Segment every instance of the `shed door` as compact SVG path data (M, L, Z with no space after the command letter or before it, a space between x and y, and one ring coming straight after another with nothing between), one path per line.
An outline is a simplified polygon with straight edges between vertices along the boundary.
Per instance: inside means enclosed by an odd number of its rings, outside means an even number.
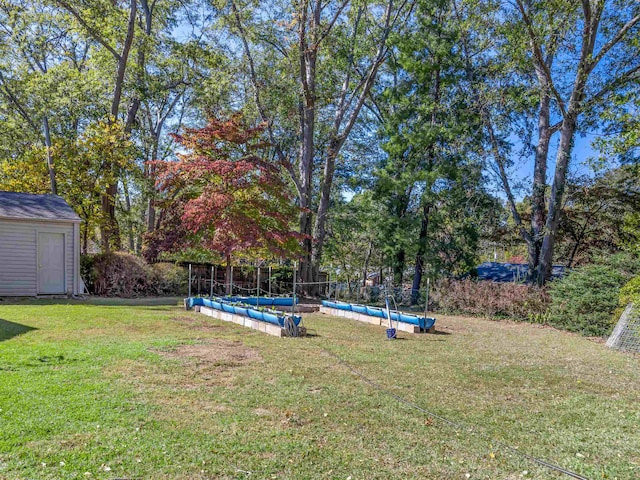
M65 284L64 233L48 233L40 232L38 235L38 294L65 294Z

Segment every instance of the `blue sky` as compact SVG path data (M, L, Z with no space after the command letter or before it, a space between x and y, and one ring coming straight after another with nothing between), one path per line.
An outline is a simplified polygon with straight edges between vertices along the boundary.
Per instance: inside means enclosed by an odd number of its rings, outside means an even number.
M574 140L575 141L569 168L569 177L582 176L593 176L594 172L589 163L590 159L598 156L598 151L593 148L592 143L598 136L597 134L576 132ZM532 153L521 159L514 159L514 166L509 172L512 177L512 188L517 201L519 201L530 192L534 166L534 157ZM555 170L555 162L557 146L560 134L556 133L552 140L548 157L547 178L548 185L552 183ZM499 198L506 200L503 189L496 176L491 173L490 177L494 177L491 192ZM517 188L519 184L522 188Z

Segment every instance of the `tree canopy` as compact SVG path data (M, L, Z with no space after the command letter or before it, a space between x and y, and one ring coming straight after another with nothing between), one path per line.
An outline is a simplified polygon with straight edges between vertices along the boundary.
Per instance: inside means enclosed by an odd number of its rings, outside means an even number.
M370 269L392 268L396 283L409 283L416 292L427 276L453 276L469 271L481 258L484 244L508 243L529 263L529 282L546 283L553 262L571 266L590 261L596 251L637 250L638 203L636 198L640 92L640 6L634 0L388 0L268 1L224 0L7 0L0 3L0 189L62 195L82 217L82 252L125 250L155 258L164 251L198 245L224 256L243 254L255 257L292 255L300 259L303 280L316 281L320 270L339 265L351 277L364 281Z

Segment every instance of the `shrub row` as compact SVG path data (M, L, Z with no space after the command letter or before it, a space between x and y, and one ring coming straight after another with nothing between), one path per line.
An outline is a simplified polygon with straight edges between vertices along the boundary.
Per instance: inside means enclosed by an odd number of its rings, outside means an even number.
M430 308L445 313L463 314L493 318L509 318L514 320L543 322L550 302L549 295L544 289L515 283L502 283L466 279L462 280L442 280L435 288L430 299Z
M563 278L552 282L544 289L513 283L498 283L468 279L462 280L444 280L439 282L432 295L432 307L434 311L498 318L504 318L549 324L556 327L590 336L604 336L609 335L621 312L629 301L640 303L640 277L632 278L640 272L640 259L632 255L622 253L599 258L594 263L573 269Z
M115 297L133 297L163 295L181 295L187 291L188 275L185 268L169 263L148 264L142 259L133 255L119 252L101 254L84 256L81 260L81 274L90 293L95 295Z
M431 292L430 305L431 311L544 323L586 335L601 336L609 334L622 309L630 301L640 302L640 277L632 278L640 272L640 259L626 255L615 255L599 259L596 263L573 269L564 278L554 281L545 289L514 283L498 283L471 279L457 280L441 280ZM125 253L109 253L83 257L81 264L83 278L91 294L106 296L133 297L160 295L181 295L187 291L188 274L185 268L169 263L148 264L141 258Z

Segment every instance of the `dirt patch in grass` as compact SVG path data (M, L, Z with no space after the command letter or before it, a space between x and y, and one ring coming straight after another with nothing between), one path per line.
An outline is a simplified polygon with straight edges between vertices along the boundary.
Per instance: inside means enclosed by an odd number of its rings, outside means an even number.
M191 358L196 359L201 363L208 363L217 365L236 366L263 360L256 349L246 347L241 341L209 340L205 343L179 346L175 350L159 352L160 354L169 358Z
M252 410L253 413L258 416L263 417L268 417L273 415L273 412L267 409L259 407Z

